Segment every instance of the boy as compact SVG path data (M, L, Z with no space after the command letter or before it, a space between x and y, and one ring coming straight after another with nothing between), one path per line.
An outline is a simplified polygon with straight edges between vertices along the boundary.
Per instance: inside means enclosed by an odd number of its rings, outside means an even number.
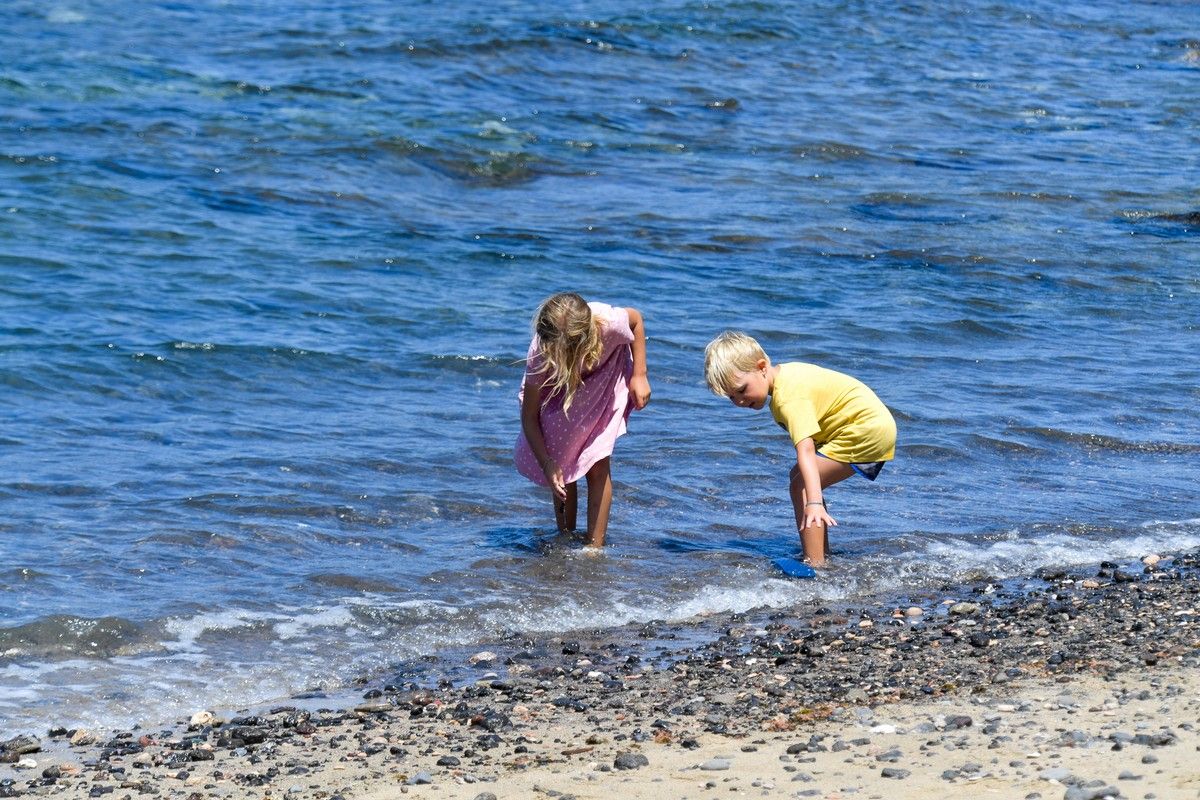
M886 462L893 459L897 430L892 415L869 387L850 376L810 364L797 362L774 365L755 339L738 331L726 331L710 341L705 352L705 376L710 389L719 396L726 396L737 406L758 409L768 404L777 423L788 431L796 450L797 463L790 472L790 493L805 559L811 565L823 565L828 549L827 527L838 524L826 511L822 490L857 473L873 482Z

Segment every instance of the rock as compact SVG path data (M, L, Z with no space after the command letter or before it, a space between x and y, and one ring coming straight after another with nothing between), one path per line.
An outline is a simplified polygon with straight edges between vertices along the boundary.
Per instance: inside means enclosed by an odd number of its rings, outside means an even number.
M443 756L437 760L436 765L439 766L459 766L461 762L458 758L451 756Z
M923 615L923 610L919 607L913 606L908 608L905 612L905 616L910 618L919 617Z
M214 721L214 715L209 711L199 711L192 715L189 721L189 727L194 729L209 725Z
M1065 782L1071 778L1072 774L1069 769L1062 767L1056 767L1043 770L1039 773L1038 777L1044 780L1051 781L1056 781L1061 783Z
M911 773L909 770L892 767L886 767L881 770L881 775L883 778L904 779L908 777Z
M1161 561L1161 557L1155 554L1151 554L1146 556L1142 559L1142 563L1147 566L1155 566Z
M621 770L633 770L650 765L647 757L640 753L625 752L617 755L614 761L614 768Z
M371 713L378 714L396 710L396 708L390 701L382 700L380 701L374 701L361 704L354 707L354 711L360 713Z
M497 796L493 793L489 792L484 792L475 796L474 800L497 800Z
M0 751L22 755L40 751L40 741L33 736L22 735L13 738L7 741L0 743Z
M967 602L958 602L951 606L948 611L949 614L957 616L970 615L976 613L980 608L979 604Z
M93 744L97 741L96 735L85 729L77 729L72 735L69 743L73 746L81 746Z
M706 771L721 771L730 769L731 763L729 759L716 757L708 760L699 765L699 769Z
M409 778L407 782L410 785L428 785L433 783L433 777L427 772L421 771Z
M1064 795L1064 800L1096 800L1107 797L1116 797L1120 795L1119 790L1114 787L1105 786L1094 788L1072 786L1067 789Z
M481 651L471 656L468 660L471 664L491 663L497 659L497 655L493 652L489 651Z

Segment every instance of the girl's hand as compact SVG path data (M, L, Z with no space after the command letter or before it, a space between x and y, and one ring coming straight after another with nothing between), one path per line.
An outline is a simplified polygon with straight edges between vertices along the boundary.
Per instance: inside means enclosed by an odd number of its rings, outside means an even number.
M544 474L550 484L553 492L556 497L561 500L566 500L565 483L563 473L558 464L552 459L548 458L542 465Z
M823 523L828 527L832 527L838 524L829 514L822 504L811 504L806 507L804 517L804 527L807 528L818 523Z
M633 375L629 381L629 393L634 405L635 409L640 410L644 408L649 402L651 395L651 389L646 375Z

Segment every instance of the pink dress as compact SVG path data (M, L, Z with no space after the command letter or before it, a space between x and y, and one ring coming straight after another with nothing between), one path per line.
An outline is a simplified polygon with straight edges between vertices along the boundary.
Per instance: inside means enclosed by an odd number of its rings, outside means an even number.
M590 372L584 374L580 385L575 392L569 412L564 414L562 394L551 397L541 408L540 423L549 456L561 467L565 482L569 484L584 476L596 462L612 454L617 438L626 433L626 421L632 409L628 386L633 368L631 345L634 339L626 309L592 301L589 306L594 316L602 321L601 335L603 347L598 363ZM516 443L514 457L517 471L538 485L550 486L523 432ZM518 398L523 398L525 384L543 363L536 334L529 347L526 371Z

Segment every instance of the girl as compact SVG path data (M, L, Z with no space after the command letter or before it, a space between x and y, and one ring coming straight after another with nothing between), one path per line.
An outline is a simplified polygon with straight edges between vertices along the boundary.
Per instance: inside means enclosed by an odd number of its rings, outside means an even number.
M588 496L588 546L598 548L604 545L612 494L610 459L617 438L626 432L626 421L633 408L642 409L652 395L646 373L644 321L638 310L586 302L576 293L560 293L543 300L533 319L534 336L529 347L520 395L522 432L515 447L515 461L518 471L536 484L551 487L557 525L561 532L574 532L577 518L577 479L586 475Z

